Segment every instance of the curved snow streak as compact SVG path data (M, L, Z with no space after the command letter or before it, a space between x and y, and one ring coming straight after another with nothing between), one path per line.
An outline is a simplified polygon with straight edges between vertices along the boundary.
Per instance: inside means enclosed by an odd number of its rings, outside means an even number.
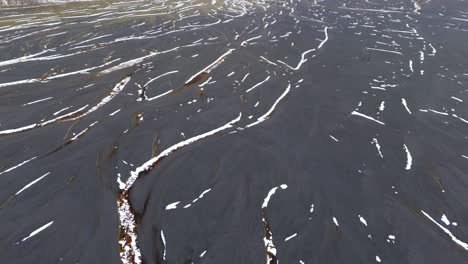
M432 53L428 55L432 56L436 56L434 55L438 52L437 51L432 44L429 44L429 46L432 50Z
M222 20L218 18L217 17L218 21L211 23L200 25L196 24L198 25L193 25L189 24L186 26L182 26L179 28L196 28L207 27L215 25L221 23Z
M381 151L381 147L377 139L378 138L373 138L373 142L375 145L377 149L378 153L381 158L383 158L383 155Z
M222 126L199 135L190 138L186 140L180 142L168 148L162 152L157 156L149 160L140 166L134 171L132 171L129 179L127 180L125 188L123 190L124 192L128 191L139 176L150 171L160 160L167 156L171 154L176 150L205 138L213 135L229 128L233 128L233 124L239 122L242 116L242 113L239 113L239 116Z
M146 98L147 101L151 101L159 98L169 94L173 92L174 90L172 89L168 91L163 93L150 98Z
M89 126L88 128L86 128L77 134L69 140L70 143L78 139L83 135L89 130Z
M2 87L6 87L11 86L25 84L36 83L41 82L40 80L36 79L26 79L28 80L23 80L10 82L4 83L0 83L0 88Z
M161 230L160 235L161 233L161 239L163 243L164 248L163 253L163 260L167 259L166 258L166 241L164 233L162 229Z
M468 124L468 120L465 119L460 117L455 114L452 114L452 116L463 122Z
M0 136L4 135L8 135L25 131L33 129L39 127L43 127L50 124L64 120L67 120L67 118L72 117L88 107L90 105L85 105L79 109L74 111L58 117L50 120L22 127L13 129L4 130L0 131Z
M129 177L125 184L120 183L121 193L117 202L120 224L123 230L123 235L118 242L121 246L121 251L120 253L121 261L125 264L141 263L141 253L137 243L137 235L135 218L128 200L128 194L130 189L134 183L139 177L148 172L157 165L158 162L178 149L191 144L205 138L216 134L222 131L233 127L233 124L237 123L242 118L242 113L239 113L239 116L222 126L180 142L168 148L155 157L149 160L131 172ZM207 192L206 190L203 195Z
M276 192L279 187L284 190L285 188L286 190L287 186L286 184L282 184L282 185L273 188L269 191L262 204L262 209L265 208L267 208L270 200L271 198Z
M250 39L248 39L244 41L248 43L249 41L258 39L262 37L263 37L263 35L259 35L259 36L248 38Z
M355 11L366 11L370 12L387 13L405 13L402 11L393 10L383 9L372 9L366 8L368 9L360 8L354 8L342 7L338 7L338 9L348 10Z
M263 56L260 56L260 58L269 64L276 66L277 66L279 65L269 60Z
M70 106L63 108L52 114L55 116L64 111L69 109L71 106Z
M356 111L354 111L350 114L352 115L359 116L375 122L382 125L384 125L386 124L376 119L369 116L368 116Z
M210 82L212 78L212 76L210 76L206 81L198 85L200 87L204 87L206 85L210 84ZM211 82L213 83L217 82L215 81Z
M461 246L464 250L468 251L468 243L464 242L460 240L451 233L451 231L442 225L440 224L435 220L428 214L425 211L421 210L421 211L426 218L427 218L435 224L444 232L451 237L452 241L454 241L457 245Z
M229 49L227 52L222 55L212 63L194 75L189 78L185 83L185 85L190 85L196 82L204 76L204 75L209 74L209 73L223 62L225 58L226 57L232 53L235 49Z
M171 93L174 90L171 90L161 95L156 96L151 98L148 98L146 94L147 88L148 85L162 77L172 74L178 73L180 71L176 70L173 70L175 71L170 71L160 75L156 77L151 79L144 84L143 87L140 85L138 85L140 89L138 91L138 97L137 101L141 101L146 100L150 101L158 98L167 94Z
M49 97L45 98L37 100L23 104L22 106L27 106L38 103L49 100L55 98L53 97Z
M23 242L31 238L44 230L50 226L55 222L53 221L50 222L42 226L30 233L30 235L22 239L21 241L17 242L17 244L21 242Z
M185 208L185 209L190 207L199 200L203 198L205 194L206 194L211 191L211 188L210 188L206 190L201 193L198 197L193 200L192 201L192 202L184 206L183 208Z
M170 71L162 74L156 77L151 79L144 84L144 87L148 86L148 85L162 77L172 74L174 74L180 72L177 70L173 70L175 71Z
M315 51L317 49L310 49L302 53L301 58L301 59L297 65L296 67L293 67L284 62L280 60L276 60L280 63L284 65L290 69L296 71L300 69L303 63L307 62L308 59L305 58L306 55L311 52ZM324 30L325 35L325 39L321 41L317 48L318 49L322 48L324 44L328 41L328 27L325 27ZM262 57L262 59L266 60L267 62L269 61ZM272 63L275 65L277 64Z
M51 173L49 172L45 174L33 181L26 185L16 193L15 192L15 196L19 195L21 193L25 190L27 189L36 183L41 180L45 177Z
M364 217L363 217L360 215L358 215L360 222L367 227L368 226L367 222Z
M174 202L170 204L168 204L165 208L165 210L172 210L177 208L177 205L182 201L176 201L178 202Z
M84 69L72 72L65 73L46 77L46 78L42 79L36 78L37 79L32 79L22 80L4 83L0 83L0 87L4 87L33 83L46 83L51 80L62 78L74 75L81 74L88 74L93 70L101 68L120 60L121 59L116 59L111 61L110 61L102 65L97 66Z
M66 121L69 121L78 119L83 117L97 110L109 102L119 94L125 87L132 77L128 76L115 85L110 94L102 99L98 104L91 108L87 111L74 117L66 119Z
M89 106L88 104L76 110L60 116L50 120L37 124L38 127L42 127L53 123L62 121L79 113L88 107Z
M286 89L274 103L270 109L263 115L257 119L257 121L247 125L246 128L248 128L256 125L263 122L268 119L275 109L278 103L289 93L291 86L291 84L289 83Z
M290 69L296 71L300 69L303 63L305 63L308 59L305 58L305 54L306 55L311 52L315 51L315 49L311 49L302 53L301 58L301 59L297 65L296 67L293 67L284 62L280 60L276 60L280 63L284 65Z
M273 188L269 191L262 204L262 220L264 228L264 238L263 236L264 245L266 253L266 264L278 263L277 256L276 258L277 251L273 241L273 237L269 223L267 219L266 213L266 209L271 198L276 192L279 187L283 190L287 188L288 187L285 183L281 185Z
M412 113L408 107L407 103L405 99L406 98L402 98L402 103L406 110L411 116L412 114Z
M409 151L409 150L405 143L404 145L404 149L407 155L407 163L405 169L406 170L410 170L412 165L412 160L413 160L410 152Z
M92 67L85 69L80 70L72 72L65 73L47 77L46 80L46 81L56 79L70 76L80 74L88 74L92 71L106 66L120 60L121 59L116 59L111 61L110 61L101 65Z
M50 51L54 51L54 49L49 49L38 53L32 54L14 59L3 61L0 62L0 67L18 63L23 62L31 61L34 60L38 60L36 57Z
M138 58L127 61L102 71L99 74L101 75L110 73L119 70L131 67L140 63L147 59L155 56L173 51L175 51L179 49L179 47L176 47L165 51L157 52L153 52L148 55Z
M380 49L374 48L370 48L368 47L365 49L369 50L378 51L387 53L391 53L401 55L403 56L404 55L400 52L391 50Z
M191 201L193 202L188 203L184 206L182 208L186 209L190 207L205 196L205 195L213 189L209 188L204 191L196 198ZM172 210L177 209L177 205L182 202L181 201L177 201L169 204L165 207L165 210Z
M108 34L104 35L93 38L82 41L71 45L72 47L81 45L87 43L91 42L92 41L104 38L111 36L113 35L111 34Z
M38 56L51 51L55 51L55 49L49 49L41 52L13 59L0 62L0 67L24 62L37 61L47 61L52 60L69 57L83 53L85 51L81 51L69 54L62 55L62 54L51 55L42 57L36 57Z
M34 124L14 129L4 130L0 131L0 135L7 135L24 131L32 129L38 127L43 127L50 124L57 122L68 121L76 120L85 116L97 110L109 102L123 90L132 77L128 76L115 85L110 94L104 98L96 105L85 112L82 111L90 105L86 105L79 109L75 111L69 113L47 121Z
M267 76L267 78L266 78L262 81L256 84L247 90L246 89L246 93L248 93L256 88L269 80L271 76Z
M338 221L336 217L332 217L332 220L334 224L338 227L340 226Z
M289 236L284 239L285 242L288 241L297 236L297 233L295 233Z
M320 49L328 40L328 31L327 33L328 27L325 27L324 31L325 33L325 39L321 42L317 48L318 49Z
M242 84L245 80L250 74L251 73L247 73L242 79L241 82Z
M36 156L32 158L31 158L16 165L5 170L1 172L0 171L0 175L5 174L3 173L7 173L17 168L22 166L27 163L37 158L37 156Z
M159 54L157 52L153 52L149 54L149 55L134 59L124 62L112 67L107 69L100 72L101 75L106 74L119 70L131 67L144 61L144 60L155 56Z

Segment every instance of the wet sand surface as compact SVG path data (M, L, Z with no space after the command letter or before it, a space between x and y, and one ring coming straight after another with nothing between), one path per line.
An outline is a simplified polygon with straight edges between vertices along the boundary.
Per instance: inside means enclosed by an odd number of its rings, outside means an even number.
M464 1L432 1L420 4L409 1L372 1L314 0L268 1L162 1L92 2L50 6L0 8L0 263L409 263L468 263L468 3Z

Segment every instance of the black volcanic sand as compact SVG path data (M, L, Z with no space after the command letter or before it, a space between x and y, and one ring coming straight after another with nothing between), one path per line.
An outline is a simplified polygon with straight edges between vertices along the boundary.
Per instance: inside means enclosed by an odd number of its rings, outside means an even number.
M0 9L0 263L119 263L118 177L125 182L134 170L173 145L222 126L241 115L240 120L231 127L176 150L139 177L130 189L129 200L136 219L138 240L143 263L266 263L268 249L264 240L271 231L276 254L271 263L468 263L468 2L452 0L427 2L418 13L412 1L232 1L96 2L50 6ZM262 209L265 197L276 187L267 206ZM223 54L228 55L204 71Z

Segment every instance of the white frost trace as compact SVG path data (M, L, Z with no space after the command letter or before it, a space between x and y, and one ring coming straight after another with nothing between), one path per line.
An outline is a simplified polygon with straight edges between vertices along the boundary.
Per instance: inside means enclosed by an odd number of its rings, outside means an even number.
M289 93L291 86L291 84L288 84L288 86L285 90L275 102L269 110L263 115L257 119L257 121L250 124L246 126L248 128L256 125L263 122L268 119L275 109L278 103Z
M301 59L297 65L296 67L293 67L284 62L280 60L276 60L280 63L284 65L290 69L296 71L300 69L303 63L307 62L307 59L304 57L309 53L315 51L315 49L311 49L307 50L301 54Z
M165 210L172 210L177 208L177 205L181 202L179 201L172 203L167 205L165 208Z
M338 228L339 226L339 224L336 218L335 217L332 218L334 223Z
M379 107L380 112L381 111L384 111L385 107L385 101L382 101Z
M15 194L15 196L20 194L22 192L30 187L45 177L51 173L49 172L45 174L33 181L26 185L20 190Z
M232 53L235 49L231 49L222 55L212 63L194 75L188 79L185 83L186 84L188 84L194 80L201 74L205 73L209 73L214 69L220 64L222 63L225 58L226 57Z
M358 215L360 221L363 225L367 226L367 221L364 219L365 218L360 215Z
M34 231L30 233L30 235L22 239L21 242L23 242L27 240L36 235L47 228L51 225L52 225L54 221L52 221L40 227Z
M239 113L239 116L226 124L222 126L204 133L180 142L170 147L162 152L157 156L149 160L140 166L134 171L131 172L131 176L127 181L124 191L128 191L141 173L145 172L151 169L156 162L172 153L176 150L183 147L191 144L202 139L215 134L219 132L233 127L233 124L237 123L241 118L243 114Z
M285 238L284 241L288 241L297 236L297 233L295 233Z
M445 214L443 214L441 218L441 221L445 223L447 226L450 225L450 222Z
M457 238L446 228L442 225L440 224L436 221L428 214L425 211L421 210L421 211L424 215L426 217L431 221L436 224L439 228L451 237L452 241L453 241L460 246L465 250L468 251L468 244L462 241Z
M14 59L3 61L0 62L0 67L18 63L23 62L32 61L30 60L35 60L34 58L50 51L54 51L53 49L49 49L47 50L43 50L43 51L38 53L32 54Z
M48 100L53 99L53 97L49 97L41 99L38 100L23 104L22 106L26 106L34 104Z
M107 69L100 72L101 75L106 74L119 70L123 69L128 68L141 63L145 60L152 57L168 52L177 50L179 48L177 47L172 49L160 52L152 52L148 55L138 58L134 59L124 62L112 67Z
M125 235L119 242L122 247L122 252L120 252L121 261L125 264L135 263L139 264L142 263L140 250L138 246L137 237L135 217L132 211L128 198L128 192L136 180L144 173L149 171L154 167L156 163L176 150L219 132L233 127L234 124L241 120L242 114L240 113L238 117L222 126L178 143L170 147L163 151L157 156L149 160L130 173L130 176L123 187L122 191L117 202L120 224L123 229ZM174 208L179 202L172 204ZM126 239L126 238L130 239L129 244ZM172 209L170 205L168 209Z
M275 194L278 188L279 187L275 187L271 189L268 193L263 202L262 207L263 208L267 208L268 206L268 204L272 196L273 195ZM286 184L282 184L281 186L280 184L280 188L284 190L285 188L286 190L287 186Z
M148 86L151 83L157 80L162 77L163 77L167 75L174 74L180 72L177 70L173 70L175 71L170 71L162 74L158 76L151 79L144 84L144 87Z
M204 250L199 256L200 258L204 258L202 257L206 254L207 250Z
M130 80L131 78L132 77L128 76L115 85L110 94L104 98L96 105L88 110L83 114L73 118L69 119L70 120L75 120L83 117L97 110L109 102L123 90Z
M310 49L308 50L307 50L301 54L301 59L297 65L296 67L293 67L284 62L280 60L276 60L280 63L284 65L290 69L296 71L300 69L303 64L303 63L307 62L307 59L304 57L309 53L314 51L317 49ZM318 49L322 48L324 44L328 41L328 27L325 27L324 30L325 35L325 39L321 41L317 48ZM263 57L262 56L263 59L272 64L276 65L276 64L269 61Z
M18 164L5 170L1 172L0 171L0 175L5 174L3 173L7 173L17 168L22 166L27 163L37 158L38 157L34 157L30 159L29 159Z
M264 240L263 238L266 254L266 264L270 264L272 260L272 256L275 257L277 252L276 247L274 244L273 240L273 236L271 230L267 229L266 231L265 229ZM268 226L268 222L265 218L264 210L268 207L268 204L271 198L275 193L279 187L284 190L288 187L285 183L281 185L273 188L269 191L262 204L262 221L264 225L264 227Z
M407 163L405 168L406 170L410 170L412 165L412 157L410 152L409 151L409 150L405 143L404 145L404 149L407 155Z
M375 138L373 138L373 143L375 144L378 151L380 157L383 158L383 155L381 151L381 146L379 144L377 139Z
M163 230L161 228L161 239L163 243L164 248L163 255L163 260L167 259L166 258L166 241Z
M412 114L412 113L408 107L407 103L405 99L406 98L402 98L402 103L406 110L411 116Z
M89 106L87 105L77 110L61 116L50 120L30 125L14 129L4 130L0 131L0 135L4 135L9 134L16 133L32 129L39 127L43 127L61 120L65 120L70 121L79 119L97 110L109 102L121 92L125 87L132 77L128 76L115 85L110 94L102 99L99 103L83 113L73 116L83 110Z
M325 39L318 45L317 49L320 49L328 40L328 31L327 33L328 27L325 27L324 29L325 35Z
M270 60L269 60L263 56L260 56L261 59L270 64L276 66L277 66L279 65L275 63Z
M268 81L270 78L270 76L267 76L264 80L256 84L247 90L246 89L246 93L248 93L253 90L257 87Z
M367 50L379 51L383 52L396 54L400 55L404 55L400 52L391 50L380 49L374 48L367 48Z
M384 125L386 124L372 117L368 116L356 111L354 111L350 114L353 115L363 117L367 119L375 122L382 125Z

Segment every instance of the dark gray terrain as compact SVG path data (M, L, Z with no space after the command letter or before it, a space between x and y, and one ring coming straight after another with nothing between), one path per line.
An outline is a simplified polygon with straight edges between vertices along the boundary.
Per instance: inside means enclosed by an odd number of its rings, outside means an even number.
M408 0L327 0L249 1L245 0L171 1L105 1L0 8L0 263L274 263L374 263L449 264L468 263L468 1L457 0L416 2Z

